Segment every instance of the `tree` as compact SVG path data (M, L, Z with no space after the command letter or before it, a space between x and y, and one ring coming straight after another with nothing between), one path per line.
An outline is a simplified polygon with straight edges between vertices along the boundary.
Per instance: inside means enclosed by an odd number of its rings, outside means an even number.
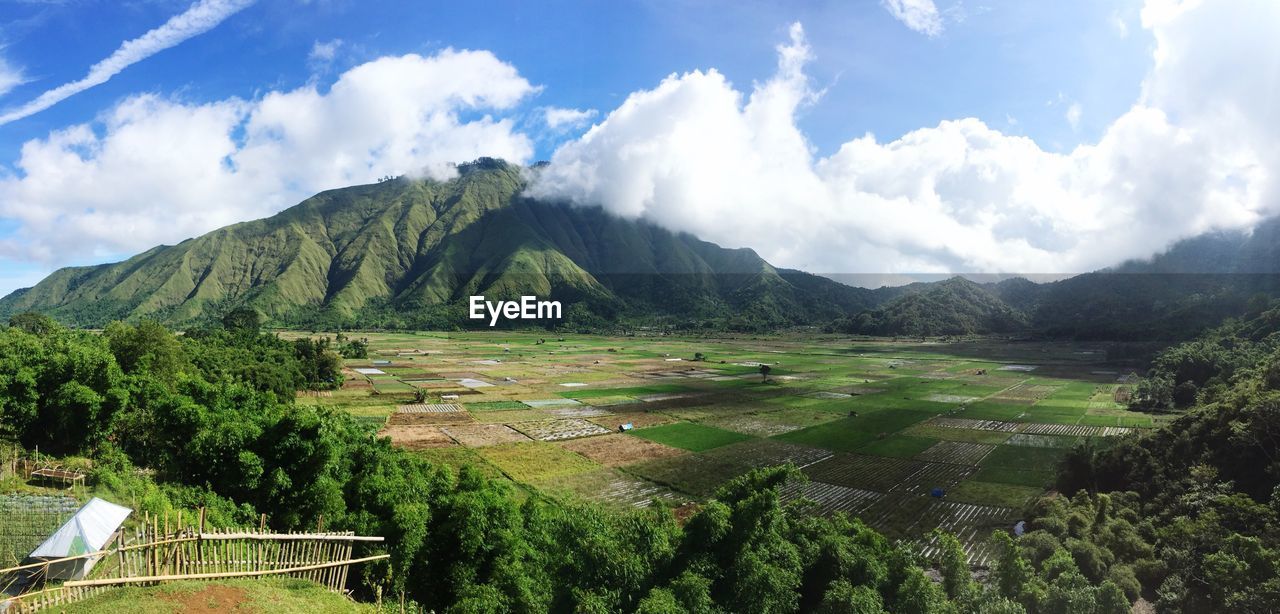
M770 366L765 364L760 364L759 371L762 376L762 382L767 382L769 374L772 370Z
M248 335L258 335L261 325L261 317L257 311L250 307L246 306L242 306L231 310L222 317L221 322L224 328L232 333Z
M43 336L62 328L55 320L43 314L32 312L18 313L9 319L9 326L34 335Z

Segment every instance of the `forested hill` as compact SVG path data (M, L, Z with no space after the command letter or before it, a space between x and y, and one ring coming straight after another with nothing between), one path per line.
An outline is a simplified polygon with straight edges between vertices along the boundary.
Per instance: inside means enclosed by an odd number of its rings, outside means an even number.
M907 293L878 309L840 320L833 326L837 331L857 334L927 336L1020 332L1027 328L1027 316L1009 305L980 285L961 277L955 277L945 281L928 285L922 289Z
M120 263L61 269L34 287L0 299L0 317L37 310L78 326L99 326L116 319L154 318L177 325L208 321L237 306L249 305L277 324L348 325L402 327L452 327L466 321L463 304L468 296L513 297L525 294L564 301L571 321L587 323L624 317L693 324L709 322L731 328L755 328L826 322L840 315L876 305L879 294L805 273L776 269L749 249L728 249L643 222L619 219L601 210L534 201L520 196L526 181L526 170L495 159L460 165L458 178L445 182L404 178L324 192L270 218L229 226L173 246L159 246Z

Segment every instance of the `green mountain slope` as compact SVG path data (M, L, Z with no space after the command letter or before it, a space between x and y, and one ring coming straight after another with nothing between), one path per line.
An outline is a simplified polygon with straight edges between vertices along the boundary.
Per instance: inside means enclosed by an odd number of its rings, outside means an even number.
M276 324L359 324L363 326L450 326L464 323L466 298L481 293L491 300L530 294L562 301L571 318L582 322L626 318L686 324L712 323L745 328L821 322L876 305L879 294L800 272L775 269L751 250L724 248L642 222L623 220L596 209L533 201L520 195L525 183L525 169L496 160L483 159L459 167L459 177L446 182L400 179L324 192L270 218L229 226L173 246L156 247L120 263L61 269L37 285L0 299L0 318L23 311L40 311L80 326L98 326L115 319L157 318L178 325L204 321L239 305L251 305Z

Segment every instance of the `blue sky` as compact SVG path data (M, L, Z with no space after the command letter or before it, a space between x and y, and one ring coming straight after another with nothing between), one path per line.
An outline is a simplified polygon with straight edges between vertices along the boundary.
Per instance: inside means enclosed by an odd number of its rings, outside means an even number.
M158 230L137 230L137 241L104 240L90 232L77 242L48 240L60 226L31 212L34 207L67 207L55 215L80 215L73 196L41 198L60 189L56 175L22 168L24 144L51 143L58 132L85 124L96 139L60 148L95 163L95 147L106 147L112 130L103 119L144 95L188 109L233 101L253 106L272 94L312 86L322 95L345 72L369 62L412 54L432 58L447 48L487 51L529 84L515 102L455 109L461 123L487 116L510 121L509 131L528 138L532 159L569 159L586 151L607 159L598 142L572 147L591 123L601 122L634 93L654 90L668 75L715 68L744 102L775 75L780 44L804 51L802 101L784 115L811 155L803 171L839 188L831 169L852 161L836 155L842 146L870 132L881 146L915 130L936 130L943 121L975 119L983 129L957 128L971 148L987 129L1014 148L1027 136L1050 167L1081 146L1104 148L1109 132L1124 126L1138 104L1165 109L1168 123L1183 121L1177 101L1161 101L1144 92L1144 82L1163 83L1181 78L1153 73L1157 33L1182 17L1140 19L1144 3L1138 0L1062 2L911 0L836 2L675 2L363 2L340 0L246 0L211 28L128 65L106 81L0 128L0 200L0 265L0 293L30 283L57 266L118 259L146 247L145 240L174 242L222 218L174 225L177 237ZM194 7L190 1L0 0L0 90L5 70L22 82L0 94L0 113L19 107L58 85L78 80L118 47ZM750 227L717 233L668 215L651 202L630 213L729 243L749 245L790 265L844 273L997 269L981 249L947 246L944 237L865 236L856 244L825 244L826 254L848 249L861 255L855 262L806 253L789 244L757 246ZM972 196L937 192L949 223L1000 217L981 229L990 238L1052 226L1068 234L1067 222L1043 211L994 209L956 213ZM590 120L570 129L549 129L544 116L548 107L594 111ZM1202 208L1192 207L1183 224L1159 236L1160 243L1207 228ZM595 198L626 211L625 195L594 194L563 187L543 192L576 200ZM1052 262L1055 248L1033 245L1037 250L1007 263L1010 270ZM1238 226L1253 221L1260 206L1252 200L1228 219ZM277 206L229 210L229 219L270 214ZM877 197L929 204L929 197L885 192ZM303 191L330 187L292 178L280 182ZM923 10L931 25L912 24L901 11ZM138 185L132 199L169 198ZM243 141L245 125L232 122L227 138ZM99 214L115 200L82 206ZM836 206L872 212L874 205L850 203ZM809 229L796 228L792 242L807 241ZM867 154L890 158L896 152L877 149ZM620 117L613 129L631 137ZM940 222L928 231L946 234L947 224ZM795 39L792 24L802 24L802 38ZM125 207L120 216L144 214ZM882 178L857 177L862 185ZM1097 264L1081 256L1080 267ZM1189 34L1187 45L1203 43Z

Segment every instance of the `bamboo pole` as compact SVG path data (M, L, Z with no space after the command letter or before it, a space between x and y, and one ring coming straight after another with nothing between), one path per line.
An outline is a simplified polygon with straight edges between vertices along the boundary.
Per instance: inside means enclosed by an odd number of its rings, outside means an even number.
M329 567L351 565L390 558L390 554L380 554L354 559L294 567L278 570L264 570L244 572L222 572L175 575L150 576L71 581L66 582L61 586L69 588L78 587L101 586L182 580L213 579L237 577L257 577L261 576L304 572Z

